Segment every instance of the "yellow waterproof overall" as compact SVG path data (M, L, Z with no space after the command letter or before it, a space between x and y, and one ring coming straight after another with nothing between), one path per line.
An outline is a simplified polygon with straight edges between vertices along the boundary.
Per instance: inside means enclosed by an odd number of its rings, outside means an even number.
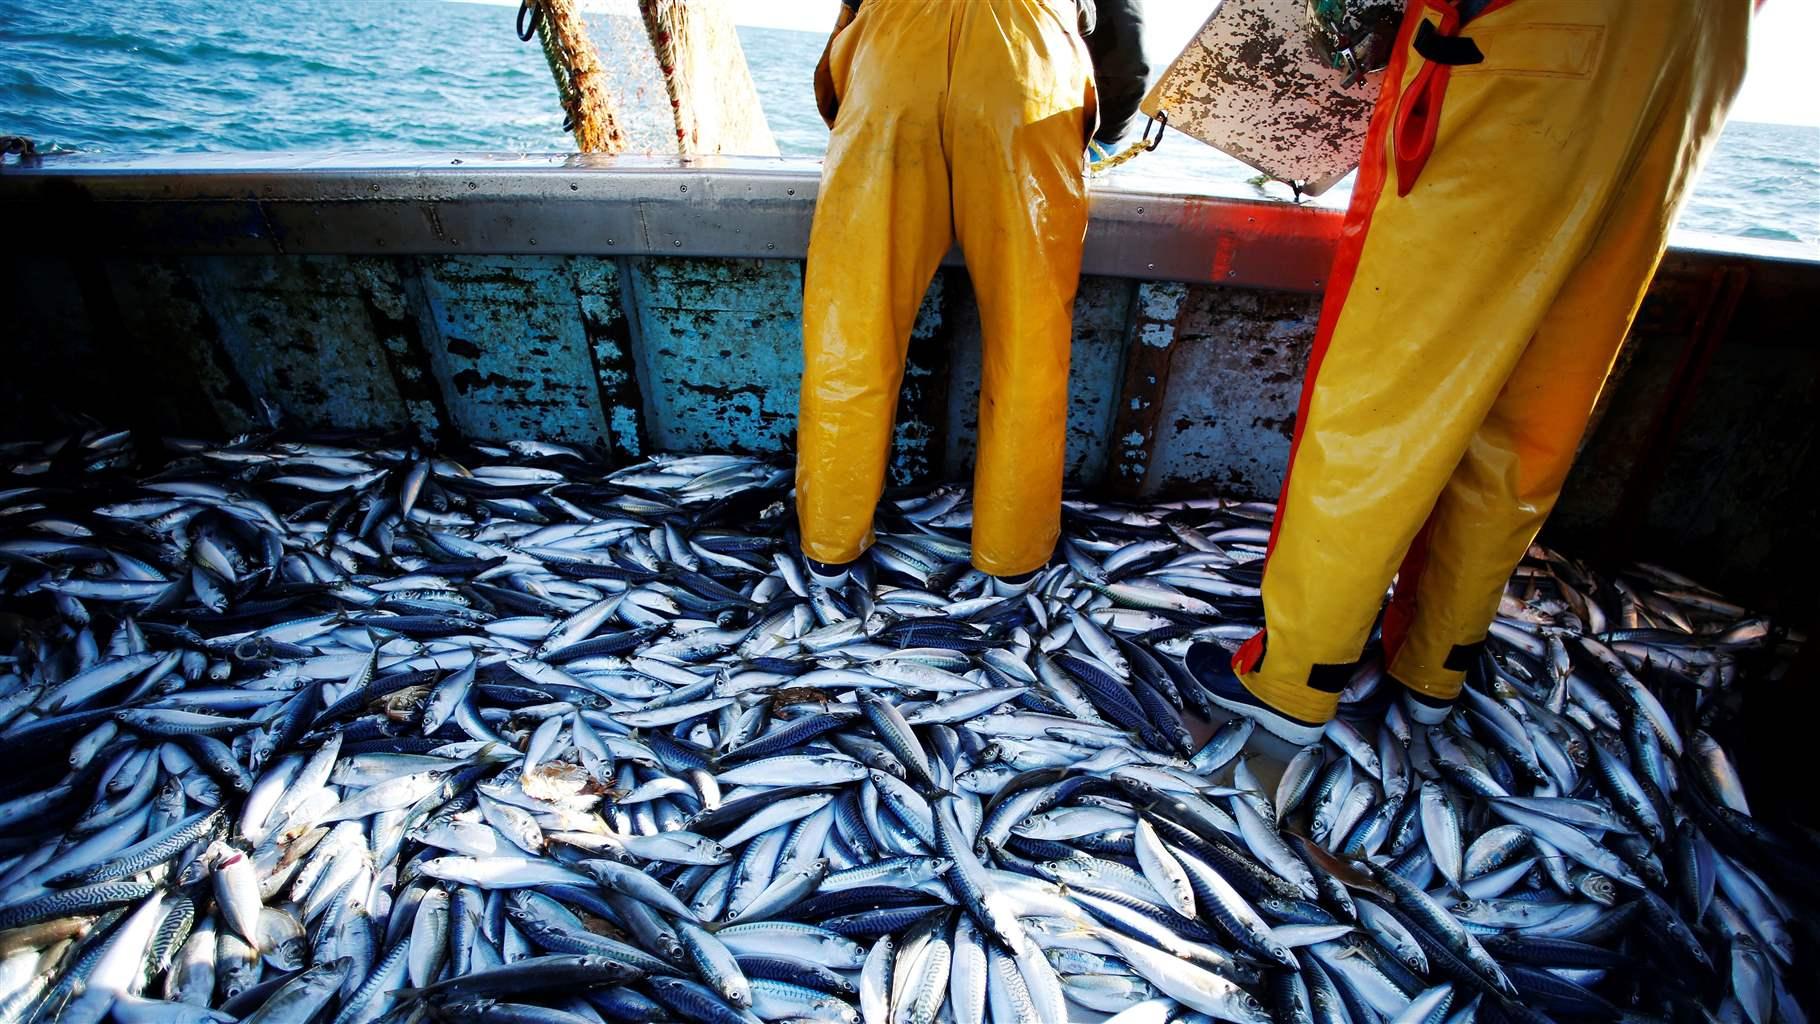
M868 0L832 42L827 65L838 101L810 237L804 291L804 367L798 428L797 503L803 550L809 558L831 563L849 562L871 544L873 510L882 491L909 336L919 305L940 261L958 237L975 289L984 340L973 514L973 563L987 573L1012 576L1044 565L1058 539L1072 310L1087 219L1084 148L1093 124L1093 76L1072 0Z
M1394 575L1397 587L1383 627L1388 671L1405 685L1434 698L1455 697L1495 614L1504 585L1555 502L1602 385L1662 253L1675 215L1743 77L1751 0L1498 0L1463 26L1441 0L1411 0L1374 115L1305 379L1295 437L1262 587L1266 629L1240 648L1233 665L1250 691L1291 716L1314 722L1330 719Z

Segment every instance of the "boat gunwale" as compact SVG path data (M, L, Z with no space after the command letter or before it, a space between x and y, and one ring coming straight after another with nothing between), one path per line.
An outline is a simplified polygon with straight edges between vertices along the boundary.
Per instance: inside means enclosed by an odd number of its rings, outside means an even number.
M819 159L780 158L421 153L56 154L0 166L0 207L29 224L49 250L79 251L107 238L106 251L143 253L410 254L466 253L802 259L821 171ZM1344 215L1335 206L1250 196L1157 190L1101 180L1093 184L1093 210L1084 250L1083 275L1319 292ZM1683 254L1820 266L1820 250L1797 243L1676 231L1670 249Z

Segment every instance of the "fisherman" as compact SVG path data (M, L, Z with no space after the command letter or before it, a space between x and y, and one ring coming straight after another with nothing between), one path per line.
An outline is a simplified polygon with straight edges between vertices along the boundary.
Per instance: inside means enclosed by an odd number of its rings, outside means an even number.
M983 354L971 561L1004 593L1016 593L1048 560L1059 535L1069 361L1074 301L1088 212L1084 154L1090 140L1113 144L1133 120L1147 73L1134 0L1064 0L845 0L815 76L818 106L832 130L808 248L804 293L804 356L796 484L802 549L818 582L837 588L872 541L873 510L882 491L909 335L925 291L941 260L957 239L965 253L979 308Z
M1209 642L1189 648L1188 663L1221 705L1300 745L1318 738L1358 666L1392 577L1396 586L1380 626L1383 668L1399 684L1411 719L1432 725L1445 719L1481 652L1506 583L1557 498L1600 390L1665 247L1667 232L1743 78L1751 6L1748 0L1664 0L1639 7L1624 0L1411 0L1396 37L1327 286L1263 577L1264 628L1232 654Z

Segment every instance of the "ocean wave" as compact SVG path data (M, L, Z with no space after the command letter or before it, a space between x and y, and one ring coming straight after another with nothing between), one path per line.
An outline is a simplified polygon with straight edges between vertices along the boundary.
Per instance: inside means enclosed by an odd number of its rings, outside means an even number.
M0 18L0 47L9 58L0 71L0 132L28 134L46 151L220 151L306 148L528 151L572 152L541 50L515 38L513 6L360 0L235 4L198 0L88 0L81 5L9 4ZM1738 123L1727 127L1680 214L1681 226L1700 231L1820 245L1820 128ZM814 157L826 147L827 132L814 108L811 78L823 35L772 29L740 30L767 119L784 155ZM640 25L633 19L596 13L589 20L637 149L659 149L669 137L668 102ZM1253 170L1207 147L1173 136L1168 145L1116 171L1110 180L1141 187L1255 193ZM1342 186L1317 201L1326 206L1344 205Z

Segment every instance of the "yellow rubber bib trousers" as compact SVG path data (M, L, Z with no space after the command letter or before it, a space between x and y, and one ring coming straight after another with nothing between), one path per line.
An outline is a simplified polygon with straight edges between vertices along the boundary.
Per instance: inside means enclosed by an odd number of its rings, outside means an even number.
M1496 612L1505 583L1555 502L1601 387L1661 256L1675 215L1743 77L1751 0L1498 0L1463 26L1441 0L1411 0L1374 115L1305 379L1295 437L1262 586L1266 629L1240 648L1233 665L1250 691L1287 714L1316 723L1330 718L1394 575L1397 589L1383 626L1389 674L1423 695L1455 697Z
M830 46L829 69L839 101L814 216L805 275L803 376L798 430L797 503L803 550L809 558L831 563L849 562L870 545L873 510L882 491L908 342L918 306L942 258L958 237L975 287L983 337L983 369L973 513L973 563L988 574L1013 575L1044 565L1058 537L1072 313L1087 218L1084 149L1093 121L1093 73L1071 0L867 0Z

